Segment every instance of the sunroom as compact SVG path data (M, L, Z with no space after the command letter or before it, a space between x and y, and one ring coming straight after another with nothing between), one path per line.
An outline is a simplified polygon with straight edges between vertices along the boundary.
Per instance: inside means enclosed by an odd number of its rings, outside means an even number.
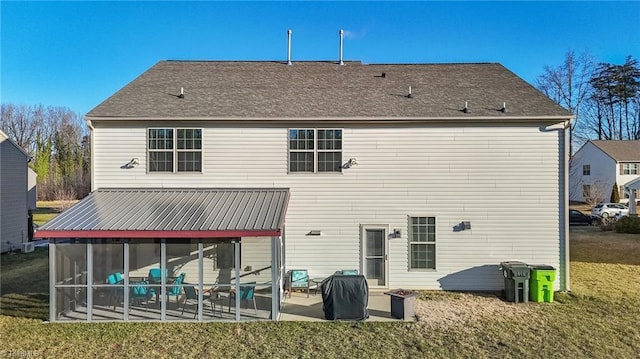
M40 228L35 236L49 239L50 291L50 321L241 321L278 319L282 302L283 254L283 227L289 196L289 189L99 189Z

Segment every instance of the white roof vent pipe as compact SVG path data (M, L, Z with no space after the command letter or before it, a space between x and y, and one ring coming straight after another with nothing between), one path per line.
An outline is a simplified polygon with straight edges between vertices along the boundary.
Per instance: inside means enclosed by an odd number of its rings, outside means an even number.
M287 60L287 65L292 65L291 58L291 39L292 31L290 28L288 31L287 29L288 41Z
M343 44L344 30L340 28L339 33L340 40L339 45L339 65L344 65L343 58Z

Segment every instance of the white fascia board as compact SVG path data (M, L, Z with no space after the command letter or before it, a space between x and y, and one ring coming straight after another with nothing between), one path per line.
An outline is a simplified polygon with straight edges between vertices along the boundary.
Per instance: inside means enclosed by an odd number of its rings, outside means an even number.
M341 117L337 118L317 117L264 118L260 117L139 117L135 116L129 117L91 117L87 116L86 119L93 122L99 121L201 121L236 122L267 122L274 123L307 122L327 122L370 123L382 122L399 123L424 122L438 122L449 123L453 122L464 123L503 123L507 122L514 123L521 123L542 122L546 124L557 124L572 120L575 116L535 116L485 117L480 116L476 117Z

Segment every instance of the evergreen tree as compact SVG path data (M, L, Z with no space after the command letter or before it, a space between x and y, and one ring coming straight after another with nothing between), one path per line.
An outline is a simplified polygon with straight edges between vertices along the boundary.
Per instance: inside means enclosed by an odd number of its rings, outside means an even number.
M611 203L618 203L620 200L620 196L618 188L617 183L614 183L613 185L612 192L610 200Z

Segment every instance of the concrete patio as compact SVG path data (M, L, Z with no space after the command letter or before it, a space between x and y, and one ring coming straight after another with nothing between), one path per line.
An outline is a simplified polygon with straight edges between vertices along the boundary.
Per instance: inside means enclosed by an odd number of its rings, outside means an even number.
M324 315L322 297L320 294L314 294L313 289L308 298L306 292L293 292L290 297L287 297L280 316L280 321L326 321ZM385 290L370 290L369 293L368 307L369 317L366 321L402 321L391 317L391 301L389 296L384 294ZM415 317L409 320L415 320Z

